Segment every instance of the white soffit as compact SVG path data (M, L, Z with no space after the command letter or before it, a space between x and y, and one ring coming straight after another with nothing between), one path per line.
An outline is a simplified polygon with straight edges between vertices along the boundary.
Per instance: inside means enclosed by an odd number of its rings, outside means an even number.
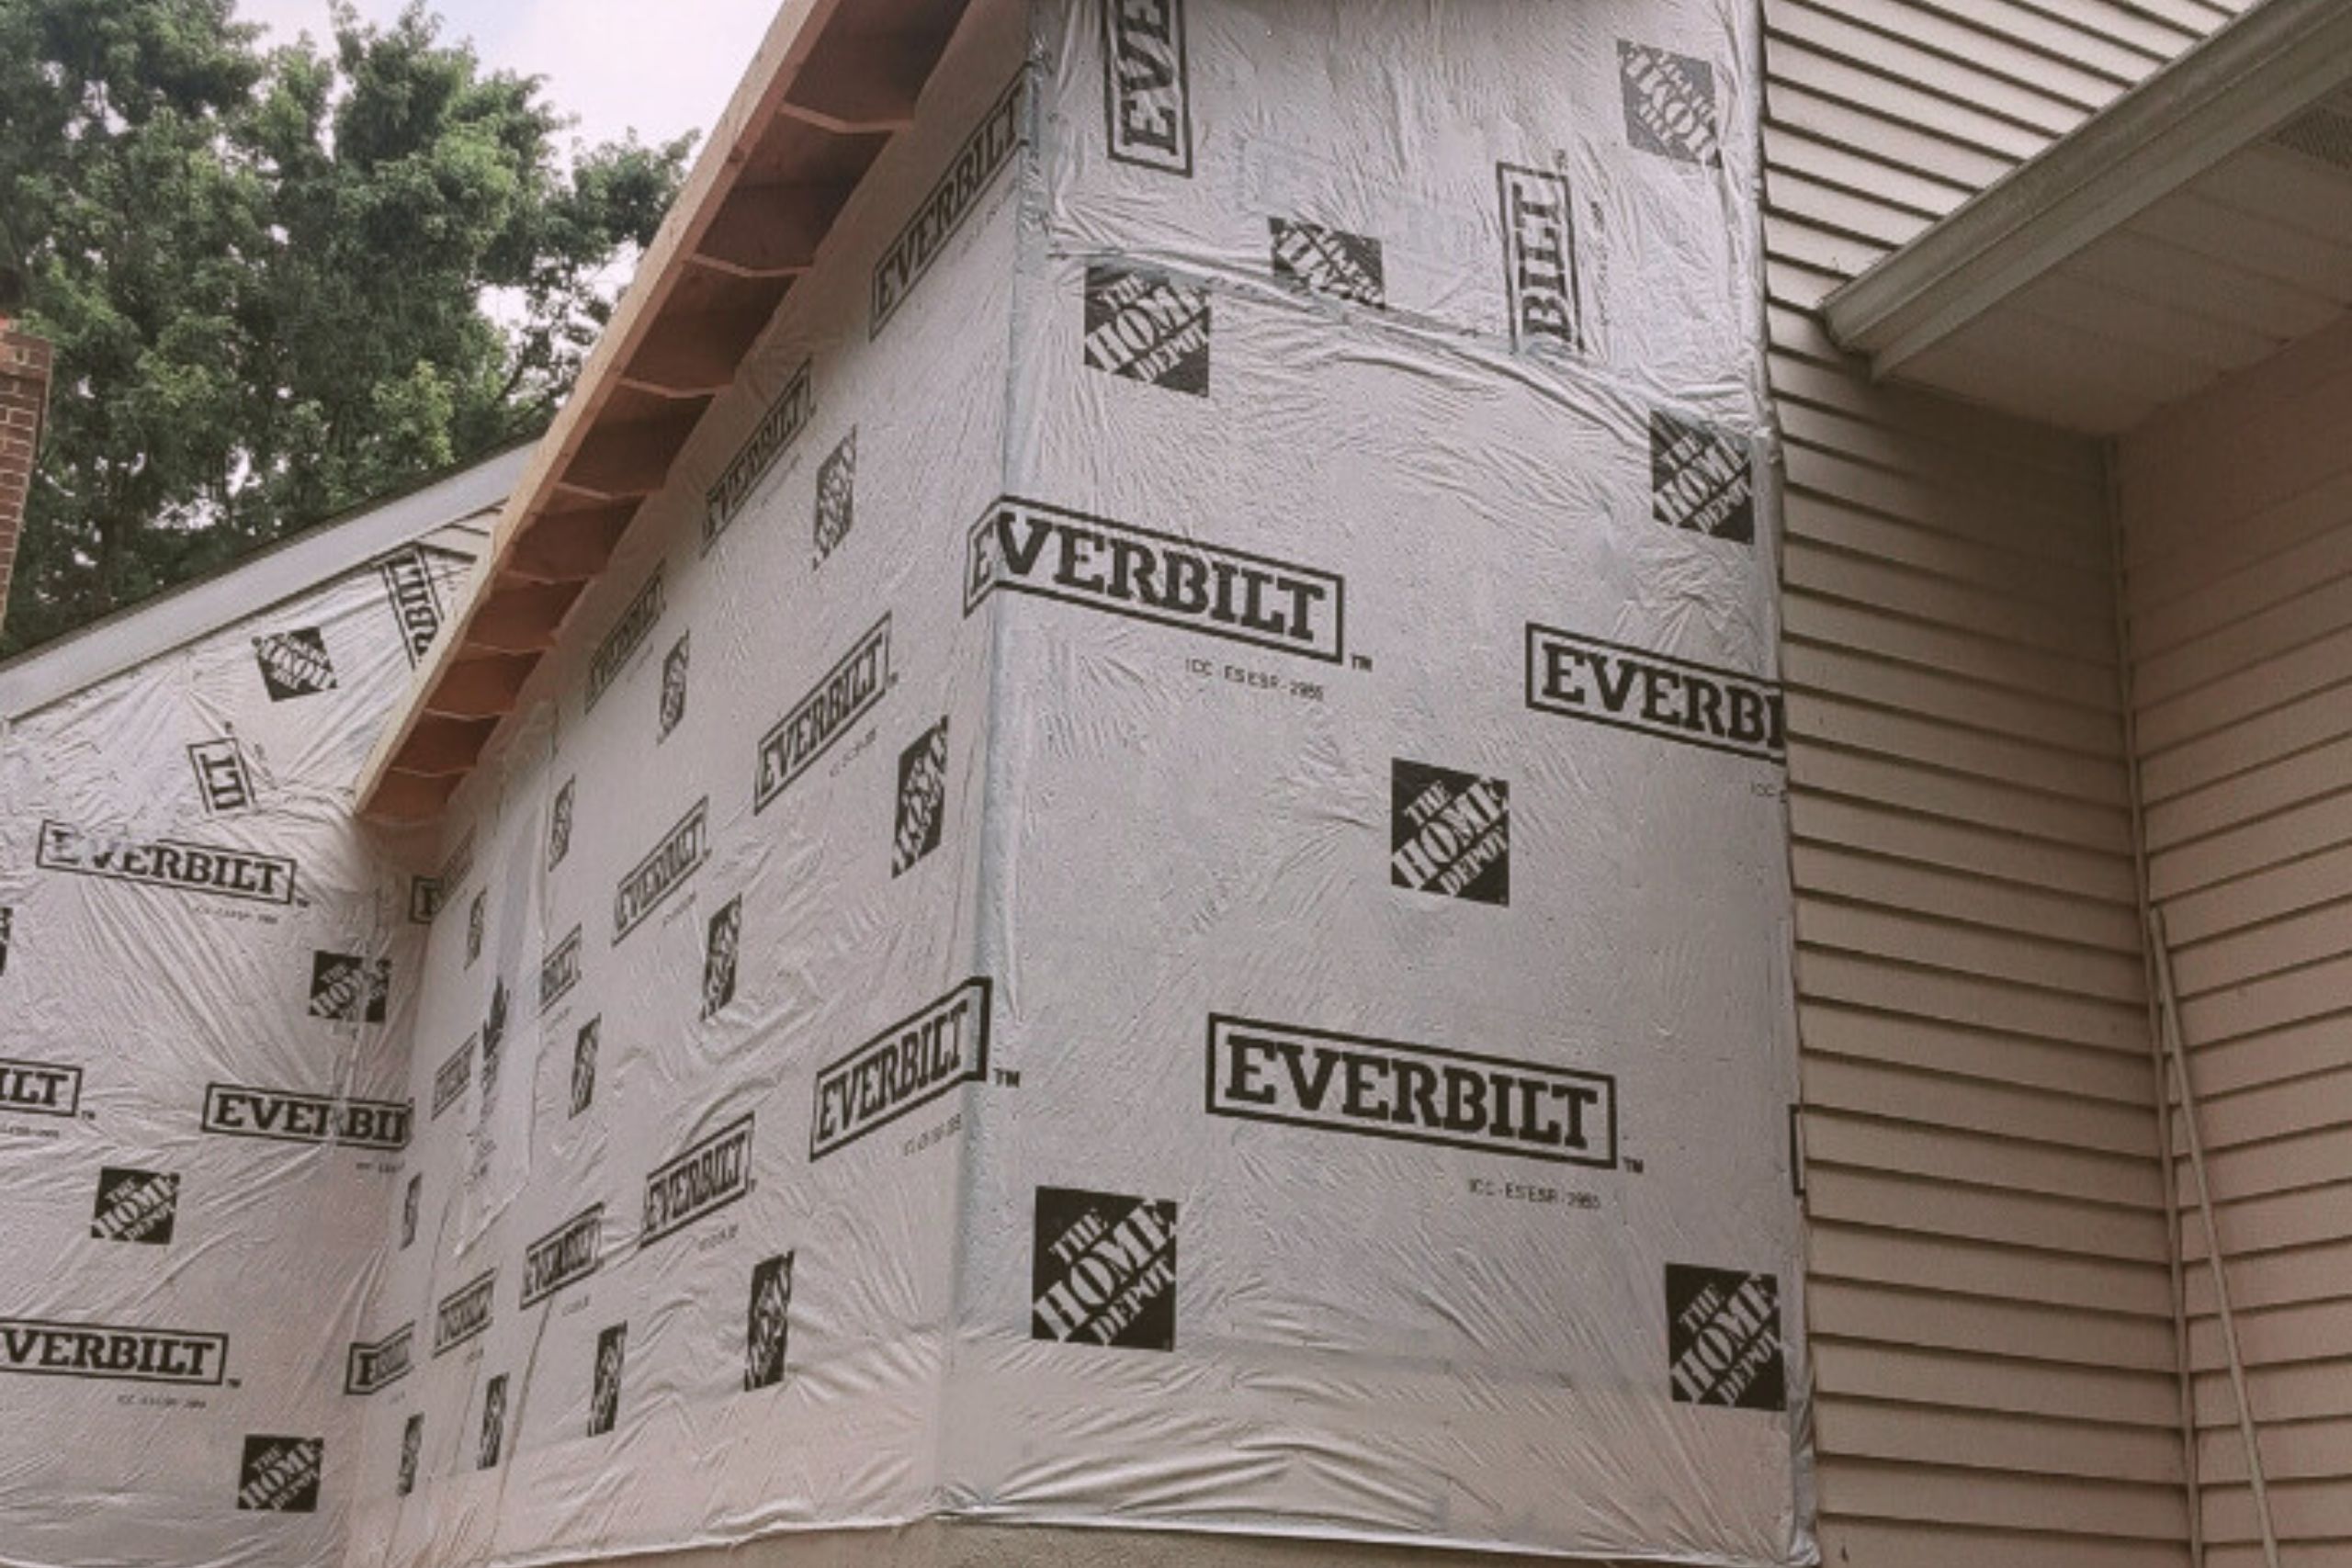
M1839 344L1869 357L1873 377L1930 388L2064 428L2108 435L2337 320L2352 304L2352 5L2343 0L2266 0L1830 296L1824 309Z

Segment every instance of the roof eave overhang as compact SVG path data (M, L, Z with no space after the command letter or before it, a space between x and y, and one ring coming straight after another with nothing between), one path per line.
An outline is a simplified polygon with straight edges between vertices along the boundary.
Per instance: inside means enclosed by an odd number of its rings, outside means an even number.
M785 0L556 418L530 457L469 581L464 604L417 671L407 696L373 749L355 790L359 814L379 821L434 819L501 729L538 660L556 645L564 619L610 558L641 502L658 491L707 408L729 385L793 283L806 272L849 196L889 140L912 123L916 100L948 45L968 0Z
M2342 0L2266 0L1828 296L1823 307L1830 333L1842 347L1867 355L1873 378L1886 380L2131 219L2352 82L2352 6Z

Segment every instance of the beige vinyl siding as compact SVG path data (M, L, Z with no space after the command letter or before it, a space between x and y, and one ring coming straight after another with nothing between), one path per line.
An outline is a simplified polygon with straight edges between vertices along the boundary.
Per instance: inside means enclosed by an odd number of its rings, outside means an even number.
M2220 1232L2277 1526L2290 1563L2352 1561L2352 324L2340 324L2156 419L2121 442L2117 467L2124 521L2134 699L2147 789L2151 886L2167 919ZM2216 1568L2259 1562L2250 1492L2188 1169L2180 1171L2187 1255L2199 1262L2189 1294L2206 1524Z
M1827 1562L1871 1568L2184 1568L2188 1530L2177 1359L2121 716L2107 463L2097 446L1928 396L1875 386L1829 343L1815 311L1823 296L2226 19L2228 8L2188 0L1767 0L1766 225L1771 375L1786 455L1785 637L1809 1220L1809 1325L1815 1361L1822 1540Z

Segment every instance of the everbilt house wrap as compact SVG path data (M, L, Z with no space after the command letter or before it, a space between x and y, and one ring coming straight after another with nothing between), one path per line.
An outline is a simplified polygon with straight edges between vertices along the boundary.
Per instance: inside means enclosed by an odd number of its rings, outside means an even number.
M1154 1528L1753 1565L1810 1562L1783 707L1776 670L1777 489L1760 386L1757 19L1737 0L974 0L910 113L544 653L427 849L351 826L345 795L424 600L386 575L60 708L8 736L0 876L20 959L0 980L1 1200L56 1266L0 1286L0 1376L35 1404L1 1436L1 1562L406 1565L562 1562L922 1518Z

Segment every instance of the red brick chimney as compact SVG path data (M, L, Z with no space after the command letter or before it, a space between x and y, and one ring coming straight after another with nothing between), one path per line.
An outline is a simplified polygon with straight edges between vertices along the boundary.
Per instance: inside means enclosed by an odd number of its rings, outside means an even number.
M0 621L5 621L8 587L17 549L44 413L52 362L51 344L20 331L6 314L0 314Z

